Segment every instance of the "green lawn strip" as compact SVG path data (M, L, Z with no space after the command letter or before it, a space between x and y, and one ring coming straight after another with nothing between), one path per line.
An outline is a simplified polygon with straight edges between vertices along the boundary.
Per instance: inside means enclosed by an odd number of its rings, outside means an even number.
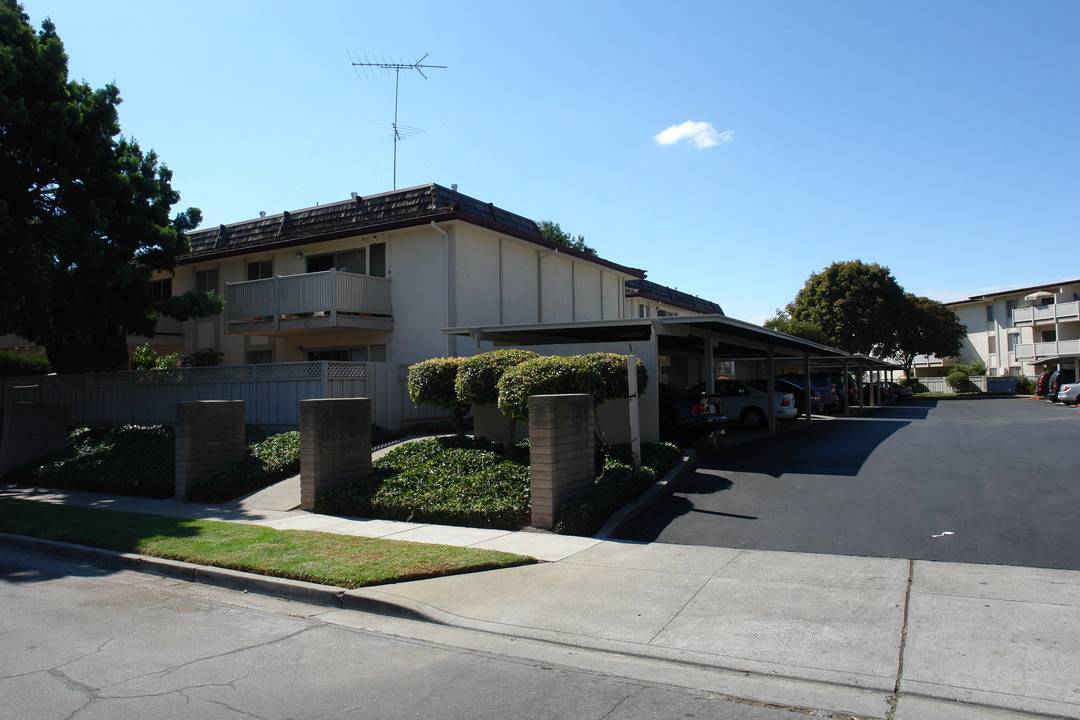
M0 531L96 547L348 588L354 588L535 563L535 559L498 551L296 530L280 530L252 525L180 518L0 498Z

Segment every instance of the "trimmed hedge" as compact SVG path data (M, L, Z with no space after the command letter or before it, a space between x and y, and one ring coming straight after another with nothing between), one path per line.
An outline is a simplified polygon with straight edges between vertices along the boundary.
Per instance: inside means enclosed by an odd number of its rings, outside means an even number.
M496 407L499 393L498 382L507 370L539 356L536 352L518 349L502 349L465 358L460 362L455 380L455 395L461 403Z
M415 404L443 408L452 412L455 432L463 433L463 419L470 409L469 403L460 401L456 395L455 384L459 367L464 358L458 357L430 359L410 366L407 381L407 386L410 398Z
M593 396L594 405L598 406L609 400L628 398L628 382L625 356L612 353L593 353L579 356L540 356L508 369L499 381L498 409L511 419L523 422L528 420L528 398L532 395L587 393ZM639 358L636 365L639 392L645 389L648 383L648 371Z

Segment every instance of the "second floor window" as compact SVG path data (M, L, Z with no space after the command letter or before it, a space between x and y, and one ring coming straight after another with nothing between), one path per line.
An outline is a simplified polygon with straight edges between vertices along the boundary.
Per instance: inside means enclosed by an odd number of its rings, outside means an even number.
M366 247L321 255L315 255L307 257L307 272L321 272L333 268L341 271L380 277L386 277L386 243L374 243Z
M164 279L150 282L149 286L151 298L155 301L161 301L172 297L172 278L166 278Z
M272 260L264 260L247 263L247 280L249 281L270 278L273 276L273 264Z
M204 270L196 271L195 276L195 290L202 292L219 291L218 269L212 269L210 270Z

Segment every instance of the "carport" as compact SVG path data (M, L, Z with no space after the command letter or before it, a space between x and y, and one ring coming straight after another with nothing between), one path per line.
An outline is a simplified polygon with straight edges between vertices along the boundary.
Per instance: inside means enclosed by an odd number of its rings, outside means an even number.
M649 369L650 378L660 378L660 357L676 357L687 361L686 385L702 382L710 393L714 388L714 362L727 360L758 361L762 363L771 407L775 406L774 380L777 364L798 364L808 376L814 368L841 368L846 375L851 370L863 371L897 367L866 356L855 355L719 314L569 322L482 326L443 329L445 334L471 337L477 352L503 347L527 347L543 354L566 355L603 351L635 354ZM640 398L642 439L653 441L659 439L657 382L651 382ZM769 430L777 430L777 420L769 412ZM845 411L850 413L844 393Z

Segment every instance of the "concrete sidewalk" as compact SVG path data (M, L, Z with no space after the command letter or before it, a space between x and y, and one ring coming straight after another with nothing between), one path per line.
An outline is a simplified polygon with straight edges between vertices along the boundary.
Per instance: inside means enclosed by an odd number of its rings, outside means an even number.
M0 496L189 517L508 550L550 561L536 565L356 590L322 589L342 607L378 608L455 627L657 661L657 683L708 675L692 686L741 698L856 717L904 720L1046 717L1080 718L1080 572L1023 568L610 541L532 532L511 532L323 516L295 511L262 510L239 503L227 507L59 491L42 491L8 486ZM262 578L260 592L280 581ZM308 589L316 598L321 585Z

